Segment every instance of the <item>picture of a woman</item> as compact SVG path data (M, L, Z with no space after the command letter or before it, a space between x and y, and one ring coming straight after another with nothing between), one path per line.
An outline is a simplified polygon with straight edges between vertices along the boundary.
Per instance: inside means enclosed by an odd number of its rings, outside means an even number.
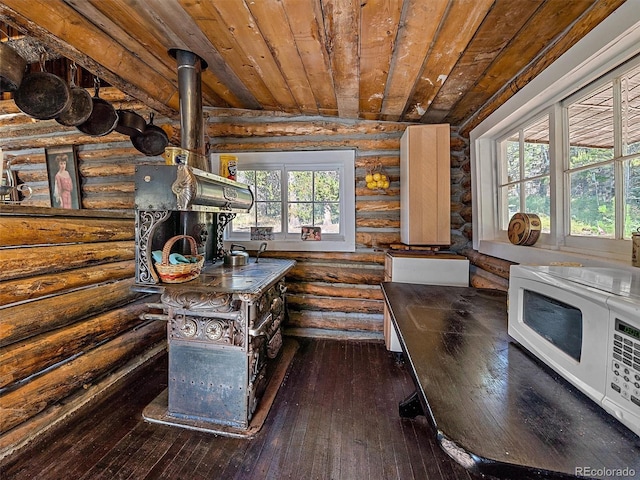
M55 184L54 191L55 207L67 209L73 208L72 201L73 181L67 169L68 156L64 154L56 155L56 162L58 165L58 171L55 176Z

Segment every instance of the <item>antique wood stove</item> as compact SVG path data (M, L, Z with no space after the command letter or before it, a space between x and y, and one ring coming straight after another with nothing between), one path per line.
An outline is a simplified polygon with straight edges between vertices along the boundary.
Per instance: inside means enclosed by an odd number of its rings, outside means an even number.
M166 320L169 356L168 401L165 421L188 427L195 422L247 428L268 380L268 363L277 357L282 345L281 325L285 314L285 275L294 265L295 261L272 259L250 259L246 266L226 266L220 260L222 253L222 232L225 224L239 211L247 211L254 202L248 187L186 165L139 166L136 173L136 289L161 294L163 314L150 317ZM155 270L152 252L160 249L170 237L185 234L193 237L206 261L199 277L184 283L163 283ZM175 252L187 254L186 246L178 246Z
M160 294L162 314L148 314L147 318L167 321L169 365L166 410L156 418L144 418L173 425L219 432L218 425L246 430L268 381L269 365L278 357L282 344L281 324L285 314L285 275L294 265L295 261L272 259L250 259L248 264L241 266L226 266L220 260L225 252L222 241L224 227L238 212L247 212L253 205L253 195L246 185L209 173L204 162L196 165L183 164L137 166L135 176L136 290ZM198 254L206 258L199 277L183 283L163 283L154 266L153 252L162 249L169 239L177 235L188 235L196 241ZM188 70L199 59L188 52L177 51L179 69ZM182 97L197 89L193 85L187 88L181 75L181 113L184 117ZM190 244L174 244L175 253L189 254ZM197 151L198 142L191 146L188 141L182 148ZM188 116L202 117L201 110ZM192 68L198 75L200 68Z

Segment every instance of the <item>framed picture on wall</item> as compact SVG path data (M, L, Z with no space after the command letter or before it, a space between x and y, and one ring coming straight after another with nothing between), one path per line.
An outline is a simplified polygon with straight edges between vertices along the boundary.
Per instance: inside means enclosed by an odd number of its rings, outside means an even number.
M76 150L74 146L63 146L45 150L51 205L53 208L76 209L81 208L80 189L77 161Z

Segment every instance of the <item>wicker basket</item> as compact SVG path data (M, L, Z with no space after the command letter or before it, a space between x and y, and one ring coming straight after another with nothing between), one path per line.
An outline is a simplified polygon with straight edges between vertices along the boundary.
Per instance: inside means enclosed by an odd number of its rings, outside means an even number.
M197 246L194 238L186 235L178 235L169 239L165 244L162 251L162 259L161 263L156 263L155 268L162 282L167 283L183 283L194 279L199 276L204 262L204 256L197 254ZM191 255L185 255L187 259L197 258L197 262L192 263L170 264L169 257L173 246L179 239L188 239L191 249Z

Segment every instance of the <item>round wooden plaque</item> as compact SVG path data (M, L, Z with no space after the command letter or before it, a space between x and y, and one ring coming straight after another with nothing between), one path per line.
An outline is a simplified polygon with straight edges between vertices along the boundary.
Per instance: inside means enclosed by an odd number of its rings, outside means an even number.
M508 229L508 235L510 242L516 245L523 245L530 246L535 244L540 235L541 227L541 223L538 215L529 213L516 213L511 218Z

